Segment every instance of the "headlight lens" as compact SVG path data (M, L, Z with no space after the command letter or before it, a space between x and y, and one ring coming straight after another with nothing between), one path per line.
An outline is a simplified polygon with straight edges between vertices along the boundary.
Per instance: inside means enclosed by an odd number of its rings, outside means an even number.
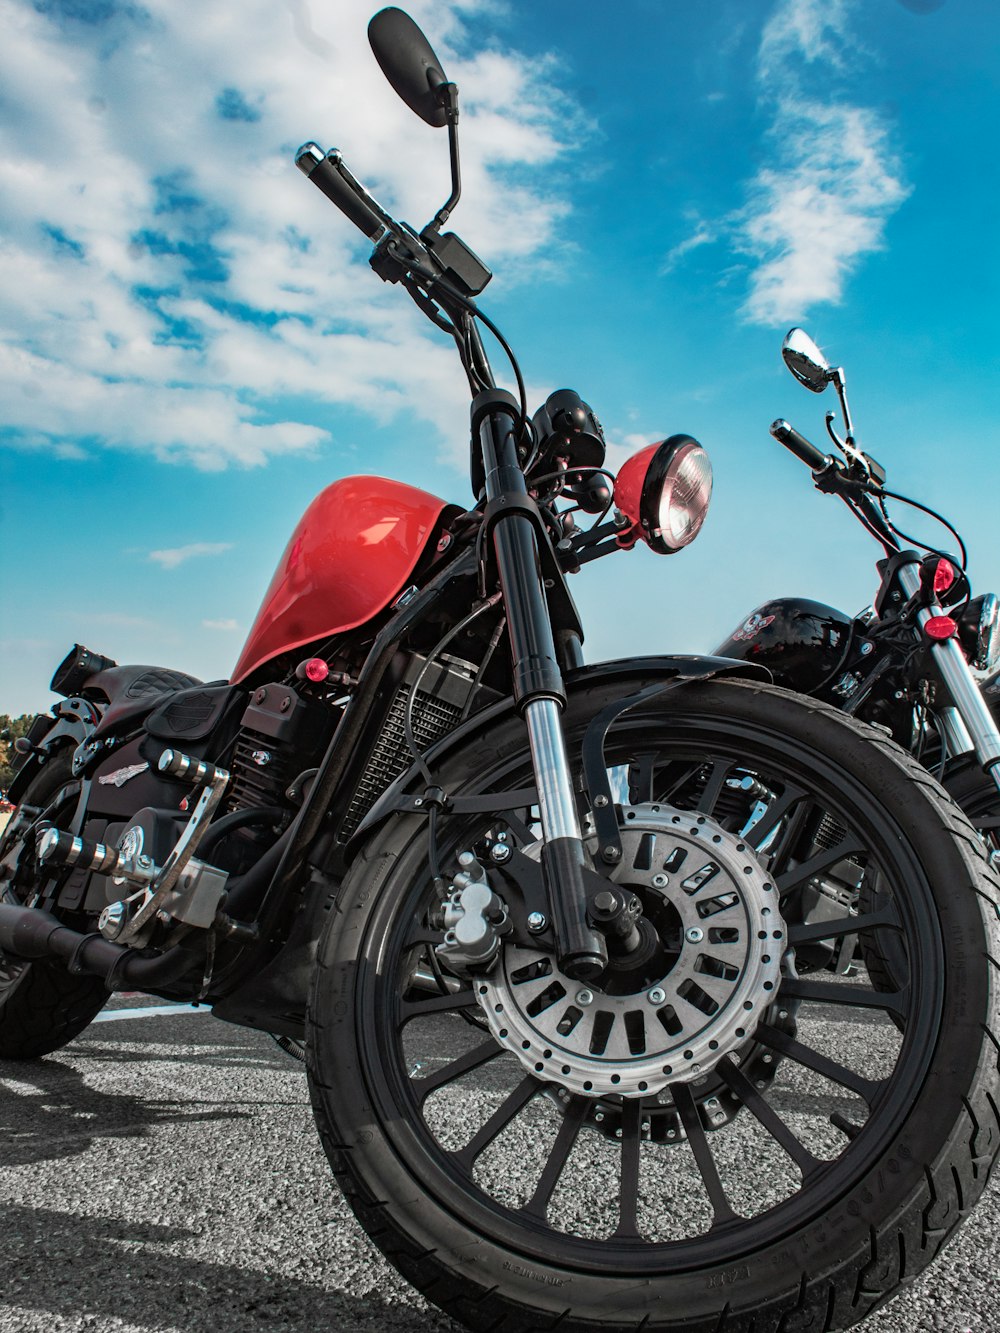
M660 443L648 446L629 459L619 472L615 486L615 504L652 550L664 554L676 552L694 540L701 528L708 510L712 489L712 467L707 453L697 441L686 435L675 435Z
M1000 601L995 594L987 593L970 600L959 616L959 640L973 669L986 672L992 670L1000 660Z

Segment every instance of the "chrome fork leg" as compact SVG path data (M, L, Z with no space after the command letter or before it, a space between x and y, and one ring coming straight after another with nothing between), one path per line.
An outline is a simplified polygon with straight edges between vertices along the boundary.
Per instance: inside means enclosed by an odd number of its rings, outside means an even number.
M537 787L542 828L542 861L556 935L558 960L561 971L580 980L592 980L602 973L607 963L607 947L603 937L589 926L586 913L586 877L591 873L584 849L572 778L563 734L559 707L553 699L543 698L530 702L524 710Z
M543 837L546 842L564 838L582 839L571 773L562 730L560 709L553 699L539 699L528 704L524 711L538 792Z

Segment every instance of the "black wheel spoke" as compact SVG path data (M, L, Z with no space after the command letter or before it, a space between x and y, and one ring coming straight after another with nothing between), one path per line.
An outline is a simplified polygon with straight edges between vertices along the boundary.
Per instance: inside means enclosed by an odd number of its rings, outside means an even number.
M786 818L794 806L801 801L807 794L802 787L787 782L780 796L770 803L766 811L743 836L745 841L756 849L769 837L780 822Z
M838 1111L833 1113L829 1118L831 1125L842 1132L852 1141L859 1135L864 1126L860 1125L848 1120L843 1114Z
M713 811L723 790L726 779L733 768L732 763L721 760L714 760L706 784L696 807L699 812L710 815Z
M875 1097L884 1085L881 1081L868 1079L794 1039L784 1032L767 1024L760 1024L755 1033L756 1039L766 1046L861 1096L870 1107Z
M491 1039L463 1055L451 1061L438 1071L423 1078L413 1080L413 1086L419 1097L421 1104L435 1091L487 1063L503 1053L502 1048Z
M456 1012L477 1007L476 997L472 989L467 988L458 992L439 995L424 999L403 1002L400 1006L400 1023L405 1024L413 1019L430 1015L451 1012Z
M755 1118L792 1159L799 1168L804 1180L821 1168L822 1164L795 1135L761 1095L757 1089L741 1070L726 1057L717 1066L719 1072L732 1091L736 1094Z
M775 881L781 894L785 894L852 855L865 850L858 839L848 835L834 847L825 849L795 866L775 874Z
M653 799L666 803L673 802L679 794L691 787L697 777L705 767L705 760L702 758L686 763L670 765L670 773L675 775L664 790L655 791Z
M629 767L628 780L630 803L637 804L652 802L653 798L653 775L655 762L657 757L655 753L644 753L635 756Z
M629 1099L623 1102L622 1122L619 1209L619 1223L614 1235L616 1239L639 1239L638 1220L640 1131L642 1103L641 1099Z
M782 982L780 997L798 998L802 1000L848 1007L878 1009L904 1016L907 991L883 992L852 984L816 981L809 979L789 979Z
M524 1207L522 1211L544 1220L548 1204L574 1147L590 1105L587 1099L575 1095L565 1110L563 1119L532 1197Z
M528 1075L519 1083L465 1147L452 1155L467 1171L471 1171L478 1157L516 1117L524 1107L539 1091L541 1084L534 1076Z
M537 837L520 818L509 811L504 811L503 820L509 831L513 834L518 846L523 847L538 841Z
M828 938L833 938L876 928L892 929L898 931L903 928L898 916L894 910L887 908L880 911L849 917L837 918L833 920L798 924L790 926L788 930L788 940L791 945L798 945Z
M739 1215L734 1212L725 1193L693 1095L688 1085L678 1083L671 1086L671 1093L694 1156L713 1211L713 1228L739 1219Z

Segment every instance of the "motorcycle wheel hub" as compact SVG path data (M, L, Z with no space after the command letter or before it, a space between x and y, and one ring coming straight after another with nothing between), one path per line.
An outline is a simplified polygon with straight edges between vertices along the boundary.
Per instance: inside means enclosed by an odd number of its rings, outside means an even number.
M710 818L660 804L644 804L623 810L622 859L608 878L638 894L660 932L662 975L644 976L631 987L610 967L597 985L585 986L563 974L551 954L515 945L505 945L491 976L479 980L475 989L493 1035L531 1074L580 1095L638 1097L654 1095L673 1082L695 1082L748 1039L776 993L787 936L775 889L751 847ZM525 850L538 856L539 843Z

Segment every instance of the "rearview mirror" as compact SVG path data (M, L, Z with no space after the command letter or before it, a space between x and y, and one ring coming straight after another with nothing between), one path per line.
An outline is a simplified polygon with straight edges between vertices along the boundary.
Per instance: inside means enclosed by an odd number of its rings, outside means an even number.
M450 84L440 63L423 33L411 17L397 7L389 7L377 12L368 25L369 41L377 61L390 84L403 101L428 124L434 127L443 127L448 123L447 96L438 91Z
M816 344L804 330L796 327L791 329L785 337L782 348L782 356L788 368L798 381L815 393L822 392L833 379L830 365Z

